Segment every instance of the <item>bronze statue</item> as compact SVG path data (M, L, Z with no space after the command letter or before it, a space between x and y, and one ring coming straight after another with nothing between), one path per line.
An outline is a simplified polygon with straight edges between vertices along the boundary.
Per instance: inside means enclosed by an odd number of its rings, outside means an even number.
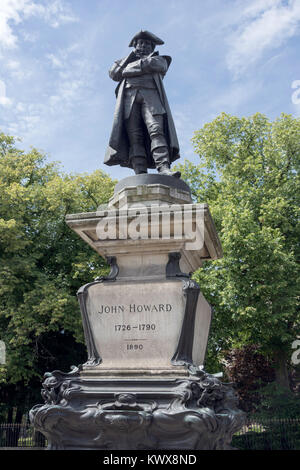
M117 99L113 127L104 163L108 165L118 165L133 168L136 174L147 173L147 168L156 168L159 174L180 177L180 172L172 172L169 165L179 157L179 147L174 124L163 85L162 80L168 69L172 59L168 56L160 56L158 52L154 50L156 45L164 44L164 42L153 34L147 31L141 31L134 36L129 45L135 48L128 56L120 60L115 61L109 72L110 77L119 83L116 89L116 95Z

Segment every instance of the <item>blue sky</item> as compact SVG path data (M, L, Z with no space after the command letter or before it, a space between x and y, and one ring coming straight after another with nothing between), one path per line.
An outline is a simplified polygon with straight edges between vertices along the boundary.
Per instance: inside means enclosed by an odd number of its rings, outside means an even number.
M104 166L103 160L111 129L115 102L114 88L116 84L108 77L108 70L115 59L121 58L129 53L128 45L132 36L141 29L147 29L163 39L166 43L158 48L161 54L171 55L173 60L164 81L180 144L182 157L197 162L191 143L193 132L222 112L245 116L261 111L272 119L284 112L300 116L300 0L46 0L0 0L0 131L22 138L19 146L26 150L33 146L46 153L50 160L61 161L66 172L91 172L99 167L118 180L133 173L129 169Z

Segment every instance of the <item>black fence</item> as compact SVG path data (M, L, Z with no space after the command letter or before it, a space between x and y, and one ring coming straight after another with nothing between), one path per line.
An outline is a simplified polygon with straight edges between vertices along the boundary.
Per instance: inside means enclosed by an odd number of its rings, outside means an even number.
M277 419L255 422L251 419L238 433L233 436L232 444L236 449L245 450L300 450L300 419ZM44 436L39 432L34 430L32 426L28 424L0 424L0 448L42 448L47 447L47 442Z
M300 418L298 419L282 419L260 420L257 422L249 421L237 434L233 436L232 444L235 448L243 450L300 450Z
M34 430L32 426L23 424L0 424L0 447L28 448L26 447L35 448L42 448L48 446L44 435L39 432Z

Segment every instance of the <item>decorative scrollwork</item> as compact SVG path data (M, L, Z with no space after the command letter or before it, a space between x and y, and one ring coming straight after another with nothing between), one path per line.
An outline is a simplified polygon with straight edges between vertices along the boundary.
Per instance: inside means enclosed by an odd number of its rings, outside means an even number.
M181 381L178 388L181 395L181 406L185 406L186 408L201 407L207 407L212 408L215 412L219 412L220 406L224 410L227 405L228 409L237 408L238 402L238 398L230 383L222 383L215 375L207 373L204 371L203 367L196 367L193 365L187 365L190 373L190 377ZM176 406L178 406L178 398L176 401Z
M45 379L42 385L43 387L41 391L41 394L46 404L53 405L57 405L59 404L63 406L67 404L69 395L71 391L78 390L80 389L80 387L72 384L72 379L79 376L81 366L77 367L73 366L71 368L71 372L67 373L62 372L57 370L50 373L48 372L44 374Z
M113 410L141 411L145 411L148 412L152 411L157 408L157 403L153 401L149 402L141 402L137 403L137 398L135 394L123 393L119 394L115 394L115 401L102 404L99 403L98 406L102 411Z
M47 437L51 449L83 448L88 449L170 449L178 448L185 449L229 449L232 436L244 423L244 413L237 408L237 398L230 384L224 384L216 376L206 373L203 369L191 365L190 375L184 379L179 379L175 382L153 380L145 384L149 400L145 400L145 392L137 388L136 381L122 381L123 392L107 392L107 385L101 381L92 382L78 377L79 369L74 369L68 374L57 371L47 375L43 385L43 395L47 404L38 405L31 410L30 417L35 427Z

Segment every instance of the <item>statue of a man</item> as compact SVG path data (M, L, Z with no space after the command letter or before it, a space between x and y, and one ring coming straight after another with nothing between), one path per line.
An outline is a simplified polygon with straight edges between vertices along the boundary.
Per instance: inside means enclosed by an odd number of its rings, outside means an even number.
M156 45L164 44L164 42L153 34L147 31L141 31L134 36L129 45L135 48L128 56L115 62L109 72L110 77L119 83L116 89L117 99L113 127L104 163L108 165L118 165L133 168L136 174L147 173L147 168L156 168L160 174L180 177L180 172L172 172L169 165L179 157L179 147L175 128L162 81L171 62L171 56L160 56L158 52L154 51Z

